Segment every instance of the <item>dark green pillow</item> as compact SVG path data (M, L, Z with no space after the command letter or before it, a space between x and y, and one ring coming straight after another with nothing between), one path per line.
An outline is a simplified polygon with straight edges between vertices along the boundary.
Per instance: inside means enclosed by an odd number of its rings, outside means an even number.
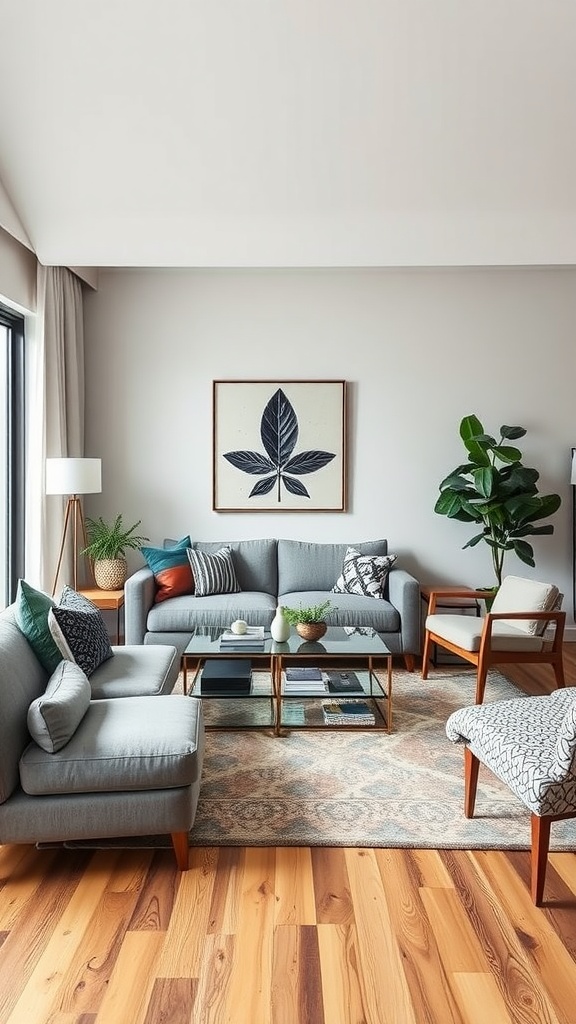
M55 606L55 602L47 594L32 587L20 578L15 603L15 614L17 625L30 644L39 661L48 672L52 674L62 659L62 655L52 637L48 624L48 612Z

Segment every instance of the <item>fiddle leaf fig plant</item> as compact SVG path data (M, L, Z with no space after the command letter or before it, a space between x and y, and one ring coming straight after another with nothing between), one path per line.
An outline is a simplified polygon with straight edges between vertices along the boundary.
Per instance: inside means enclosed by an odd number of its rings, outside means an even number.
M533 525L538 521L550 518L561 505L561 497L557 494L540 495L537 486L539 471L523 466L521 449L507 442L516 441L527 433L525 427L501 425L499 440L484 432L484 426L475 415L468 415L461 420L459 433L467 453L467 461L453 470L440 484L440 494L435 505L435 512L458 521L480 525L481 530L469 539L463 548L472 547L483 541L490 547L493 567L498 586L502 583L503 564L506 553L512 550L524 564L534 567L534 551L526 536L551 535L554 531L553 524Z

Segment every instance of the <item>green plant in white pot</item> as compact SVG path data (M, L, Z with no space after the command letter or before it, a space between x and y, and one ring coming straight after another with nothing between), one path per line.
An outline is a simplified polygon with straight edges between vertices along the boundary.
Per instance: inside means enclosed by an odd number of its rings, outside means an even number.
M122 514L119 514L112 523L108 523L101 517L94 519L86 518L87 535L89 543L82 553L87 555L92 562L95 581L98 587L104 590L114 590L123 588L127 577L128 567L125 555L126 550L139 550L149 538L135 533L140 524L141 519L128 528L124 527Z
M501 426L499 440L485 433L483 425L474 414L463 418L460 424L460 435L467 453L467 462L455 468L440 484L440 494L435 505L435 512L463 522L477 524L482 528L463 547L474 547L483 540L490 548L497 587L501 585L504 559L507 552L513 551L524 564L534 567L534 550L525 537L553 534L553 524L533 525L538 521L549 518L560 508L561 499L558 494L539 495L537 484L540 475L537 470L523 466L521 450L507 443L525 436L526 429L519 426Z

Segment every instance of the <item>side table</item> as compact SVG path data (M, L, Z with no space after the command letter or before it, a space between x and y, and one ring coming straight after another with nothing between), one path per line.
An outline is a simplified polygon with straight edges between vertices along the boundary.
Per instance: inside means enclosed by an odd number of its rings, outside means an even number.
M440 596L437 601L436 608L455 613L470 614L471 612L477 616L481 614L480 601L474 597L447 597L443 598ZM449 593L455 589L465 590L469 588L472 594L474 589L454 584L450 586L420 585L420 595L422 600L426 605L422 621L422 631L424 631L424 625L431 592L433 591L440 595L444 592ZM443 651L441 657L443 662L451 664L467 664L462 659ZM438 653L435 645L432 660L435 667L438 663Z
M111 610L116 612L116 637L115 641L116 645L120 645L120 622L121 610L124 605L124 589L107 591L99 588L87 588L79 590L79 592L101 610Z

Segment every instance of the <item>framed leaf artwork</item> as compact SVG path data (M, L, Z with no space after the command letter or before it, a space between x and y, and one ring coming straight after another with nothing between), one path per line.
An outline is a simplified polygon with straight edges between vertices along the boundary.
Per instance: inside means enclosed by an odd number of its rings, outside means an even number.
M346 382L341 380L304 381L300 380L219 380L213 382L213 510L218 511L346 511Z

